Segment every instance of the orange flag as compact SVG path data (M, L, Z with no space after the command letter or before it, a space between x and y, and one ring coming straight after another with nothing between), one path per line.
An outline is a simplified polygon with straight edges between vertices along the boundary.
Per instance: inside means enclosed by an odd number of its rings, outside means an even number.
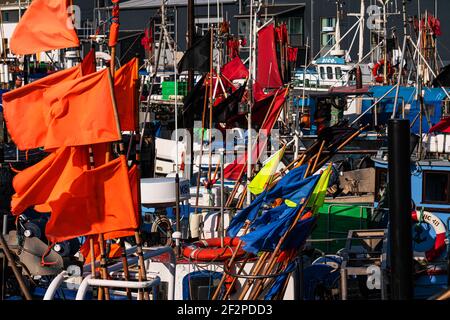
M87 147L72 148L66 147L57 150L35 165L24 170L16 175L13 180L13 186L16 193L12 196L11 211L14 215L19 215L29 207L36 205L42 205L41 208L37 207L38 211L45 212L50 212L49 207L42 206L54 199L58 199L65 190L65 185L80 176L88 167L89 154Z
M41 85L34 83L8 93L3 96L6 124L13 140L20 150L43 147L47 150L53 149L63 146L77 146L116 141L120 140L120 134L118 130L108 76L108 68L83 77L73 76L68 69L64 73L72 76L65 79L61 77L61 72L40 80L49 85ZM78 67L77 76L80 69Z
M117 44L119 33L119 0L112 0L113 5L112 12L111 22L109 40L109 44L108 42L109 47L113 47Z
M52 212L46 227L46 237L53 242L58 242L77 237L118 231L126 229L138 229L138 224L135 213L128 175L128 170L125 155L120 157L104 165L94 169L85 171L73 181L67 182L60 198L49 202Z
M130 188L133 200L135 218L138 223L140 221L139 216L138 205L137 182L138 184L137 175L137 166L133 165L128 174L130 183ZM112 232L104 233L104 239L107 240L120 238L134 236L136 229L134 228L129 228L121 230Z
M120 122L121 130L126 131L135 131L135 120L137 105L136 88L138 77L138 59L134 58L115 72L114 85L115 96Z
M36 148L44 145L47 131L45 124L45 115L44 111L45 107L42 101L45 90L62 82L75 79L81 76L81 72L80 67L76 66L69 69L57 72L27 85L4 94L3 99L4 115L9 133L19 149L23 150Z
M79 40L74 26L68 10L68 0L33 0L13 32L10 45L12 52L17 55L33 54L38 52L79 46Z
M118 130L112 96L110 88L109 71L107 68L100 71L77 79L63 82L46 90L44 94L44 105L48 108L45 115L46 117L47 133L44 148L48 150L62 146L72 146L87 145L99 143L116 141L120 140L120 131Z
M13 180L13 186L16 193L12 196L11 211L14 215L19 215L24 212L27 208L34 206L35 210L42 212L50 212L51 210L48 204L50 200L58 199L64 190L64 186L67 182L78 178L85 170L89 169L89 154L87 145L80 147L64 147L57 150L38 163L18 173ZM105 162L105 144L97 144L92 146L94 155L94 163L102 166Z
M85 259L84 264L85 265L89 264L91 261L90 247L89 238L87 238L83 245L82 245L80 249L80 253L82 254ZM121 256L122 252L120 245L116 243L112 243L110 248L109 257L110 258L117 258ZM94 251L95 261L100 261L101 256L99 242L98 243L98 238L97 236L93 236L94 242Z

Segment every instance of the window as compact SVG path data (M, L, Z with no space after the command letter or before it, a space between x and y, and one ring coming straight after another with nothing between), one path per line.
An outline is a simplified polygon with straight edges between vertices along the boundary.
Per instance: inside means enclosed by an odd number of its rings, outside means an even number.
M294 47L298 47L303 45L304 30L303 21L303 17L286 17L282 18L278 18L277 20L277 24L285 23L287 26L288 33L289 35L289 39L290 45Z
M333 71L332 67L327 67L327 78L330 80L334 79L333 78Z
M423 181L422 202L430 204L436 203L441 204L450 204L450 198L449 193L450 187L450 172L440 171L423 171Z
M332 46L335 44L334 33L336 25L336 19L335 17L332 17L328 18L321 18L321 46L324 47Z
M218 21L217 17L210 17L209 22L207 16L206 18L197 18L195 19L195 23L197 34L205 35L208 31L210 27L212 27L216 28L217 26L217 21Z
M249 20L247 19L239 19L238 22L238 37L242 39L246 39L248 44L249 44L249 37L250 29Z
M325 80L325 69L324 67L320 67L320 75L322 80Z
M336 67L335 71L336 75L336 79L341 80L342 76L342 71L341 67Z

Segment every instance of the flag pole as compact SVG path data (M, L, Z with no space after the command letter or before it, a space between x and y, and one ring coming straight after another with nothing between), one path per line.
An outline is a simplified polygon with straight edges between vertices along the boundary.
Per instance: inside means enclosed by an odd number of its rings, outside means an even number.
M136 252L138 256L139 276L139 283L147 280L146 272L143 254L142 243L139 231L137 228L134 233L136 244ZM125 153L124 152L124 148L120 126L120 121L117 109L117 106L114 93L114 86L110 70L108 70L108 76L110 92L112 97L114 115L116 120L116 126L120 138L119 149L121 154ZM136 153L136 161L138 166L137 175L137 186L138 208L138 217L142 216L140 202L141 204L140 187L140 155ZM143 296L144 300L149 300L149 295L147 291L144 291ZM142 291L140 291L139 294L140 299L142 300Z
M227 265L224 265L224 269L227 268L231 268L236 258L237 254L243 243L243 241L239 240L238 244L232 255ZM224 274L211 300L217 300L218 296L220 293L221 287L226 279L226 275L224 271ZM230 293L237 280L237 277L233 277L232 283L230 284L228 289L222 299L222 300L226 300ZM246 220L243 227L243 235L247 234L251 224L251 220ZM264 193L268 189L273 178L273 174L266 182L264 186ZM240 275L249 259L247 257L243 262L240 268L237 273L237 275ZM287 146L283 146L284 149Z
M196 205L195 209L194 214L197 214L198 209L199 197L200 182L202 166L203 150L203 145L204 129L206 120L207 100L208 102L209 81L207 81L205 76L205 90L204 103L203 107L201 131L200 144L200 151L198 165L197 185L196 192Z

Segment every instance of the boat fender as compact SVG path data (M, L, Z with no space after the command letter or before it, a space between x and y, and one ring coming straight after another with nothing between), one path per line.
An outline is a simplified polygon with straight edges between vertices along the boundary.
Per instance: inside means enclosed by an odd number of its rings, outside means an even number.
M225 237L223 240L223 247L221 247L221 238L216 238L201 240L193 243L183 248L183 256L191 260L198 261L224 261L229 259L232 257L236 250L240 240L239 238L233 238ZM236 258L242 257L246 252L240 247L236 254Z
M446 241L446 228L443 222L437 217L433 214L429 212L425 211L418 211L414 210L412 213L412 220L416 222L424 222L429 224L434 230L436 234L435 237L435 241L433 247L425 253L427 261L431 261L439 257L446 246L445 239Z

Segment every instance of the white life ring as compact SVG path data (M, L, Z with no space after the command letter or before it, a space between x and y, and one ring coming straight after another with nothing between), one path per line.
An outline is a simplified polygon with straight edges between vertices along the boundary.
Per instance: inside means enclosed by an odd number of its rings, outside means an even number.
M412 220L416 222L423 222L427 223L434 229L435 233L435 239L434 246L429 250L425 252L426 260L431 261L439 257L446 246L445 239L446 241L446 227L442 221L438 217L431 213L426 211L421 211L423 212L413 210L412 213Z

